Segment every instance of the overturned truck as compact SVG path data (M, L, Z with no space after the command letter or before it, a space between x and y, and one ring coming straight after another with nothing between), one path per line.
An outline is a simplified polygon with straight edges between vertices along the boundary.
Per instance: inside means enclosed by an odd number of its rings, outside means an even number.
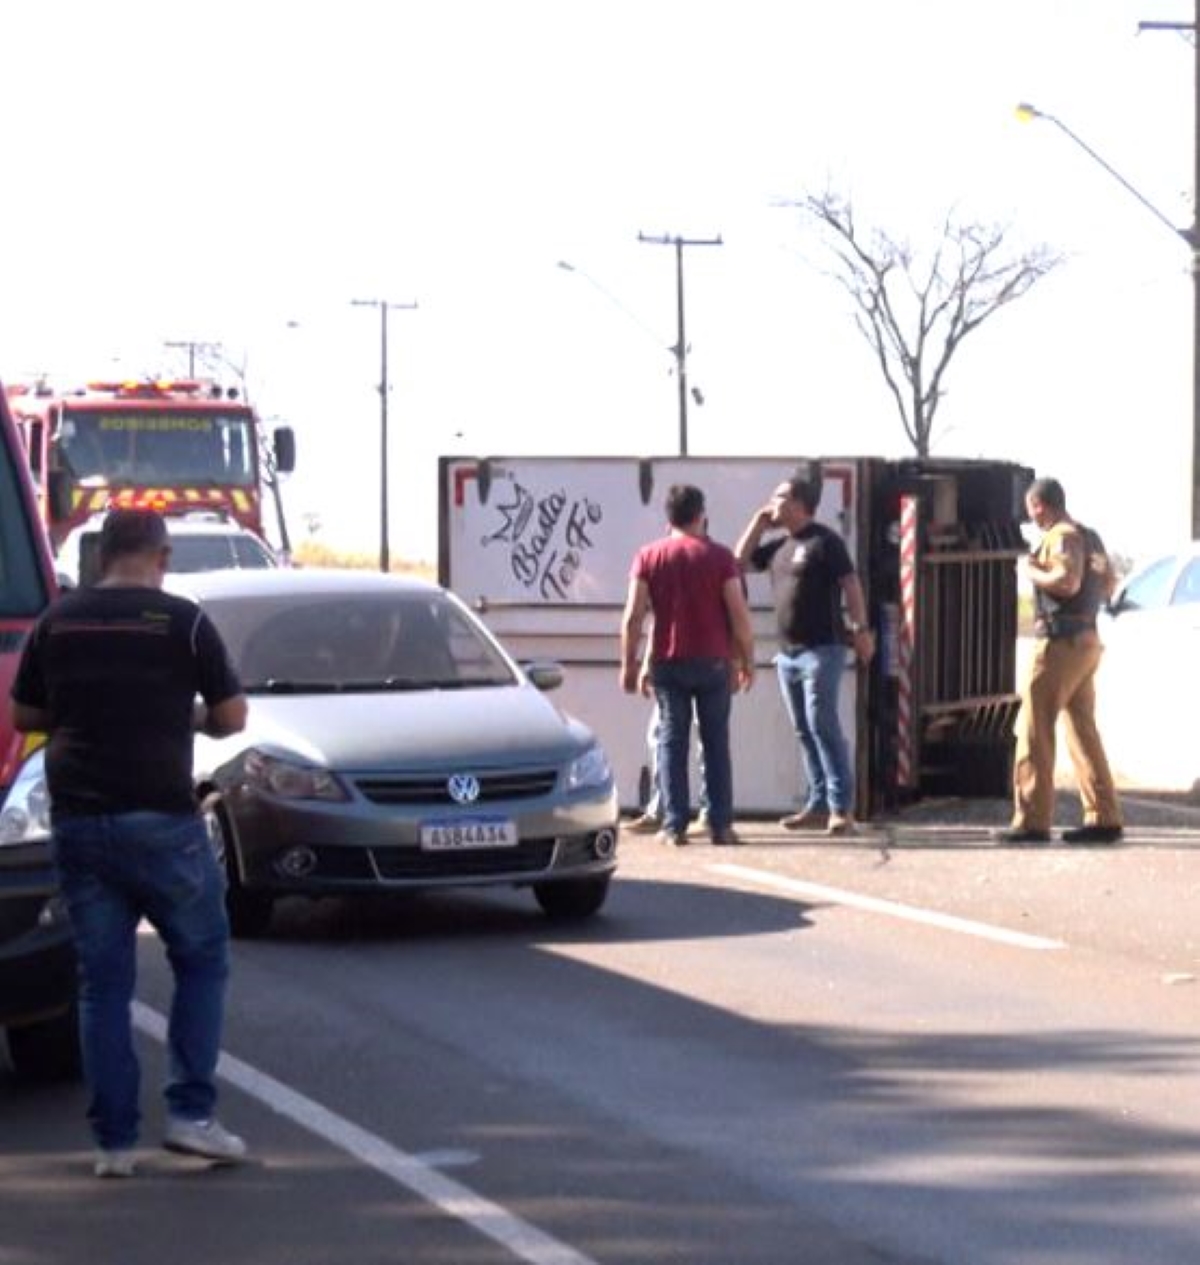
M619 622L635 549L665 530L663 500L671 483L691 482L706 491L711 535L730 544L776 485L801 466L822 483L817 518L842 533L863 580L879 651L869 668L858 667L848 651L841 715L856 764L859 814L863 819L926 795L994 796L1008 792L1015 711L1018 604L1015 560L1026 550L1021 528L1023 494L1034 473L1022 465L984 460L767 457L443 457L439 464L439 579L475 608L520 660L554 658L565 666L564 705L592 725L613 759L623 807L634 808L648 797L647 701L619 691ZM803 774L795 738L769 672L775 644L772 602L765 576L750 575L748 584L762 674L755 688L735 700L731 725L738 812L777 815L803 801Z

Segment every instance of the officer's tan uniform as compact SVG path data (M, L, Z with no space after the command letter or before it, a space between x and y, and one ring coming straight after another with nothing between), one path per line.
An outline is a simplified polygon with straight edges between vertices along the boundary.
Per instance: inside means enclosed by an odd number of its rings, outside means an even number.
M1063 715L1069 752L1078 781L1085 825L1121 826L1122 817L1110 769L1095 721L1095 675L1104 651L1094 626L1097 605L1109 588L1107 576L1082 576L1087 554L1081 533L1074 523L1063 520L1048 528L1034 556L1036 561L1048 565L1065 562L1073 573L1081 576L1084 598L1072 604L1076 611L1054 627L1039 617L1038 634L1017 717L1014 780L1014 828L1049 832L1054 817L1056 748L1055 733L1059 715ZM1107 558L1102 554L1089 556L1095 568L1108 568Z

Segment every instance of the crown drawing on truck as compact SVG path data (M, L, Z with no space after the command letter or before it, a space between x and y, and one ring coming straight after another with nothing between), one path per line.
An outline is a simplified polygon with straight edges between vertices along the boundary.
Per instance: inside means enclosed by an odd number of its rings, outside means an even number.
M506 503L498 503L496 507L502 519L502 525L498 530L484 539L484 544L496 541L514 542L522 536L536 505L533 495L514 479L512 483L512 500Z

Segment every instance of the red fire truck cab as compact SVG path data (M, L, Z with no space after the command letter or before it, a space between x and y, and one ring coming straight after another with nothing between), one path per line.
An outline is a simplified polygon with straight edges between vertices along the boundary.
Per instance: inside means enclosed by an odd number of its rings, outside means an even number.
M201 509L220 510L263 537L262 489L275 486L275 476L294 469L295 445L291 427L278 427L267 440L255 411L235 390L207 380L95 382L63 392L44 382L8 388L9 405L24 442L44 524L56 549L68 532L94 514L119 505L149 505L168 513Z

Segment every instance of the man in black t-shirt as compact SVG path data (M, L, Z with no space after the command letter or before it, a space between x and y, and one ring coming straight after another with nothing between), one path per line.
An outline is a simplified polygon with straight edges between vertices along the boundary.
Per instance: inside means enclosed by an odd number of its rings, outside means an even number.
M749 570L770 572L781 646L775 660L783 699L799 741L807 779L806 797L801 810L781 820L786 829L823 828L834 836L853 832L854 785L853 765L838 715L838 698L845 661L847 631L859 662L869 663L875 644L867 622L864 592L842 538L815 518L820 487L797 476L777 487L770 500L750 519L735 548L740 563Z
M247 704L218 632L194 602L160 591L170 551L165 521L151 510L117 510L107 515L100 540L102 578L95 587L70 591L47 610L28 637L11 692L16 729L49 734L45 760L55 858L79 956L81 1037L90 1097L88 1116L98 1147L94 1172L103 1178L132 1176L139 1125L139 1070L131 1028L138 922L146 917L163 939L176 980L168 1032L169 1066L165 1146L226 1163L245 1158L246 1144L215 1120L215 1070L220 1044L229 932L224 905L224 878L195 802L192 784L192 741L196 729L219 738L244 728Z

